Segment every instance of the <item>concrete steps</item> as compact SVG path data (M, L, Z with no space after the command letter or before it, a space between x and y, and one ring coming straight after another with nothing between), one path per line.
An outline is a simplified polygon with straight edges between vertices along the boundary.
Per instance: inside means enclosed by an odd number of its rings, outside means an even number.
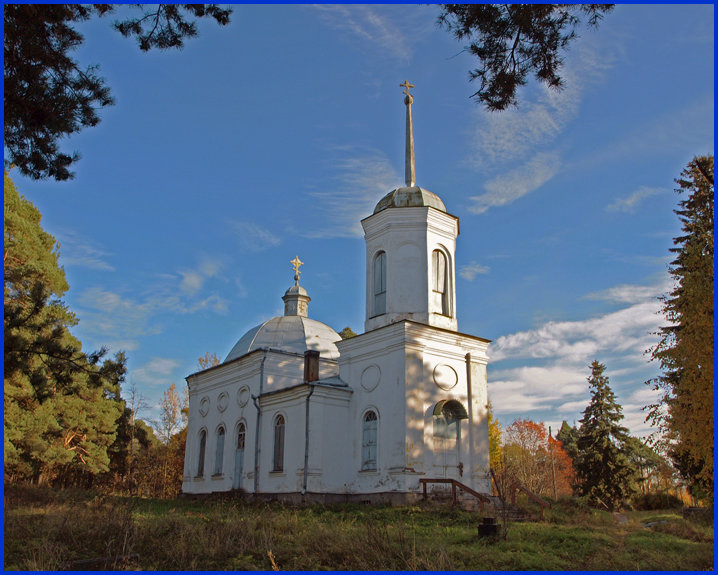
M484 516L492 516L497 518L497 520L502 521L506 513L506 521L517 522L532 520L531 516L507 502L504 506L499 497L491 495L487 497L492 501L488 504L484 504L484 508L482 512L480 503L476 498L462 491L457 494L458 505L462 510L480 513ZM442 505L452 505L452 498L450 489L443 490L435 489L428 493L429 500Z

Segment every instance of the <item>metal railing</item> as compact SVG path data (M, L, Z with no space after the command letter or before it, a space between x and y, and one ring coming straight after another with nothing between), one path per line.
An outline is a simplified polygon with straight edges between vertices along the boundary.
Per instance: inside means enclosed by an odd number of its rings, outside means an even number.
M418 480L422 484L423 490L423 498L427 499L427 484L433 483L450 484L453 504L457 504L457 489L460 489L465 492L474 497L479 501L480 511L484 512L484 504L490 504L491 500L487 496L476 491L464 484L452 478L422 478Z

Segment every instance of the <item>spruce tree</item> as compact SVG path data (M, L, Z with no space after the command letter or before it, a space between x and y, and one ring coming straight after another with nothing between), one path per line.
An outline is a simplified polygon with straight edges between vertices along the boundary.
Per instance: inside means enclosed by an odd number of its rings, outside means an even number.
M713 494L714 438L713 404L714 288L714 156L694 157L676 182L679 186L675 192L689 195L679 203L679 208L675 211L682 224L683 235L674 239L675 247L670 250L676 255L669 270L676 286L664 302L663 312L669 325L660 329L660 342L651 351L652 358L660 363L663 375L648 383L663 393L658 404L650 406L649 420L658 425L663 434L664 443L681 474L689 480L694 496Z
M611 510L632 493L635 482L636 471L629 458L629 430L619 424L623 418L621 406L616 402L615 396L610 387L608 377L604 375L605 366L595 360L591 365L591 375L588 380L592 395L591 400L580 422L578 441L578 454L575 463L577 493L588 498L591 504L606 507Z
M568 454L572 461L576 460L578 453L577 441L578 439L578 430L574 427L572 427L564 420L559 431L556 436L556 439L561 442L564 451Z

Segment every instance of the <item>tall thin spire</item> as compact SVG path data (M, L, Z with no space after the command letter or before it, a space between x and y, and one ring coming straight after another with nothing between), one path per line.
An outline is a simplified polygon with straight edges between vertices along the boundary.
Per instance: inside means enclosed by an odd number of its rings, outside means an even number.
M406 106L406 142L405 165L405 180L407 188L415 186L415 163L414 150L413 127L411 106L413 102L413 95L409 94L409 89L415 87L407 80L399 86L405 88L405 97L404 102Z

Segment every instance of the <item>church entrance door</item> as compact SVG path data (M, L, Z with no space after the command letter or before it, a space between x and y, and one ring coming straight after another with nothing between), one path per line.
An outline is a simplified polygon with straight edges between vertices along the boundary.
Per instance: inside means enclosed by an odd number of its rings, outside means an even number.
M460 431L459 420L451 422L446 422L446 435L442 437L435 436L435 460L441 471L442 478L458 478L458 474L460 437Z
M239 423L237 430L237 440L235 458L235 463L233 483L233 489L241 489L241 478L243 470L243 462L245 443L246 429L243 423Z
M434 456L434 466L439 475L444 478L461 479L459 470L460 466L461 432L461 419L466 419L466 413L462 405L455 400L438 402L433 413L433 434Z

